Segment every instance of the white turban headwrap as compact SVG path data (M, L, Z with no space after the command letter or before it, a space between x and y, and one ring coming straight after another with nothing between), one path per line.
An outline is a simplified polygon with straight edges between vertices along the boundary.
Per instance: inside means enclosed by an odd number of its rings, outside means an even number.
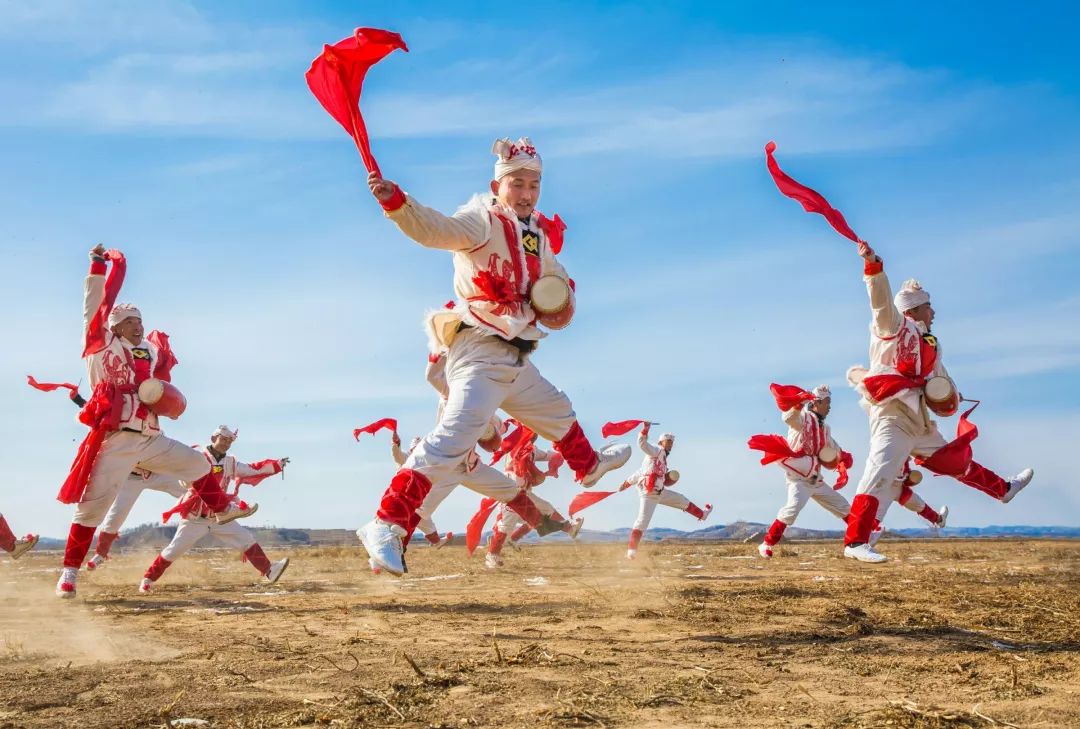
M121 303L114 306L111 310L108 319L108 325L110 329L127 318L133 317L137 317L141 319L141 313L139 309L132 304L128 303Z
M910 279L904 282L900 290L894 297L894 303L897 309L902 313L906 312L930 301L930 296L922 287L920 283L914 279Z
M212 437L221 436L234 441L238 435L238 430L236 431L231 430L225 425L219 425L217 429L212 433Z
M660 436L657 442L661 442L667 440L673 443L675 439L674 434L667 432L660 434Z
M822 400L826 398L831 398L831 389L826 385L822 384L814 388L812 392L816 400Z
M529 169L542 174L542 161L528 137L522 137L516 143L507 138L496 140L493 145L492 152L498 156L494 169L494 179L498 180L507 175L523 169Z

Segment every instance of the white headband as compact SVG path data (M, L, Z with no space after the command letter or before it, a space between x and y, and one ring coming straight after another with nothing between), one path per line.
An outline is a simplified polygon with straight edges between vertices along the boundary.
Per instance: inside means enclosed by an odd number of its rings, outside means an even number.
M492 153L498 156L494 169L494 179L498 180L507 175L525 169L529 169L542 174L542 161L528 137L522 137L516 143L507 138L500 139L495 141L492 148Z
M831 398L831 391L828 386L823 384L813 389L813 394L816 400L822 400L826 398Z
M900 290L894 297L894 303L897 309L902 313L910 310L929 302L930 298L929 294L924 290L919 282L913 278L904 282Z
M658 442L661 442L667 440L674 442L675 438L674 434L666 432L660 435Z
M139 309L132 304L128 303L122 303L114 306L111 310L108 319L108 326L111 328L128 318L133 317L137 317L141 319L141 313Z
M235 440L238 435L238 430L234 431L229 429L227 425L219 425L217 429L212 433L212 437L223 436L231 440Z

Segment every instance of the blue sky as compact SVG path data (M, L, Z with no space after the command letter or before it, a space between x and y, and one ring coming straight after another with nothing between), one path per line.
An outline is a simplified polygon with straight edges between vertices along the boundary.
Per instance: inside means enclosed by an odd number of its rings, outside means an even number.
M867 441L867 421L842 379L848 365L866 361L868 314L858 260L851 245L775 191L765 169L761 147L774 138L785 170L823 191L883 256L895 283L918 276L934 298L946 361L965 395L981 398L976 458L1006 474L1034 466L1035 484L1008 507L942 478L920 487L932 505L950 504L953 524L1080 524L1080 499L1068 462L1080 411L1080 265L1078 56L1072 51L1076 11L1067 4L1018 5L941 3L931 10L863 3L544 4L517 8L510 18L480 3L0 2L0 241L9 274L0 302L15 315L0 370L4 475L0 506L17 530L62 534L71 511L53 499L83 431L64 397L30 391L23 378L77 379L84 251L99 240L128 253L129 275L122 298L139 303L149 326L170 332L181 363L175 376L191 407L167 432L194 444L223 421L242 430L234 452L243 459L291 455L288 477L258 487L259 522L300 527L356 527L369 516L393 470L385 437L353 443L351 428L383 416L397 416L405 439L429 428L436 403L423 378L422 313L450 296L450 257L412 245L370 200L352 142L308 94L302 75L322 46L365 24L402 32L412 52L391 56L368 76L364 110L382 169L420 200L448 211L487 185L494 137L530 135L547 162L541 208L569 223L563 261L579 284L578 316L571 328L548 339L535 357L543 372L570 394L589 434L608 419L652 418L680 436L671 460L692 500L715 504L715 520L771 520L784 498L783 479L745 448L746 437L782 427L767 390L770 381L834 386L834 434L862 463ZM611 528L632 523L637 499L628 492L586 512L588 527ZM479 499L460 488L435 517L441 527L459 530ZM170 504L153 493L137 508L131 523L149 520ZM575 491L567 478L541 487L546 497L564 506ZM836 526L833 518L810 504L799 525ZM654 525L694 528L687 516L661 509ZM918 520L897 507L888 523L914 527Z

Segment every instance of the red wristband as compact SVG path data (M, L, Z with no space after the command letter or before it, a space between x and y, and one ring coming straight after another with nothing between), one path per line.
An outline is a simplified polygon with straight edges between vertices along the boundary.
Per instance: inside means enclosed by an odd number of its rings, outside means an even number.
M406 197L402 190L395 184L393 194L387 199L378 201L382 208L388 212L393 212L401 208L406 202Z
M105 275L107 272L107 265L105 260L91 260L89 273L92 275Z
M871 276L882 273L883 269L883 261L879 260L865 260L864 265L864 275Z

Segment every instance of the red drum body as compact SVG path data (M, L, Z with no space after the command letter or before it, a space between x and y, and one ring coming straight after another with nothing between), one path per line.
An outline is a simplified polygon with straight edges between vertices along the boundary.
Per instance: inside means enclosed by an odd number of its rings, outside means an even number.
M937 415L947 417L956 413L959 407L959 396L950 380L945 377L931 377L925 386L924 392L928 408Z
M818 459L822 466L833 470L838 465L839 459L839 453L836 449L829 446L824 446L819 452Z
M678 482L681 474L676 470L672 469L667 472L665 477L664 482L665 487L671 486Z
M152 412L159 416L174 419L178 418L186 409L186 399L179 389L170 383L156 378L149 378L139 385L138 394L139 400Z
M541 277L534 283L530 292L531 305L537 314L537 320L544 326L550 329L557 330L568 326L574 314L574 308L573 293L567 281L555 275L546 275Z

